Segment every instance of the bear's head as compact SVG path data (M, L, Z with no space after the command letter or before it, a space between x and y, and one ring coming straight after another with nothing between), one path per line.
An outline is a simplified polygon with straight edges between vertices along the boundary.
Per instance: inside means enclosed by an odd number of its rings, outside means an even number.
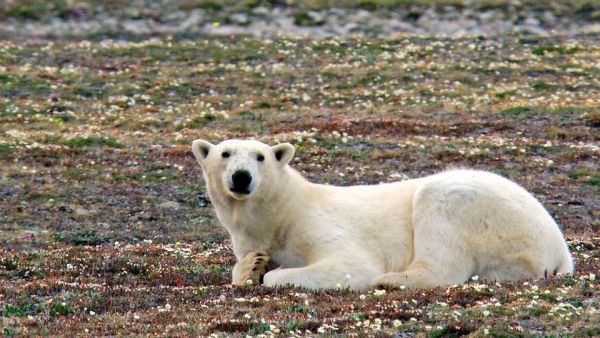
M227 140L215 145L207 141L198 139L192 142L192 150L195 157L202 168L211 198L216 194L229 197L238 200L245 200L257 194L262 190L277 185L275 181L293 157L295 149L291 144L287 143L270 146L258 141L250 140Z

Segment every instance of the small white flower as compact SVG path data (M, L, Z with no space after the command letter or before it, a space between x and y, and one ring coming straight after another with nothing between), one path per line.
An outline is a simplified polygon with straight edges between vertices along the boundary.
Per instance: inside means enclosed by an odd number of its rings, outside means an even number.
M250 279L249 278L246 282L247 285L252 285L253 283L254 282Z
M475 275L470 278L474 281L478 281L479 280L479 276L477 275Z
M591 281L595 281L596 277L597 276L593 273L590 273L589 276L589 280Z
M168 311L170 311L172 307L171 306L171 305L167 303L165 306L165 309Z
M486 317L490 315L490 312L486 310L484 312L483 310L483 315Z
M249 320L250 319L253 317L248 313L246 313L245 315L244 313L244 318Z
M94 316L96 313L95 312L90 310L89 312L90 316Z
M399 320L397 319L393 321L393 326L396 328L400 327L402 324L403 323Z
M359 297L360 300L365 300L366 298L367 297L363 294L362 293Z
M386 295L386 290L382 289L376 289L373 294L376 296L382 296Z
M139 320L140 318L140 316L136 314L135 313L133 317L135 321L136 320Z

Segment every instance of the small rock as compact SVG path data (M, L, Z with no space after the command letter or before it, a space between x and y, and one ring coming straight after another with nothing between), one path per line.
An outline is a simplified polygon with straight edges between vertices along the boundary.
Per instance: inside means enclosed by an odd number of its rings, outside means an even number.
M143 20L127 20L123 22L122 23L122 29L127 32L134 34L150 34L151 30L147 21Z
M391 31L396 32L408 32L412 31L413 27L412 25L406 22L396 19L391 19L389 22L388 26Z
M518 30L522 33L527 33L535 35L542 36L548 35L548 31L539 26L523 26Z
M542 21L543 21L545 25L547 25L551 26L556 24L557 20L556 16L550 11L544 11L543 15L542 16Z
M198 201L197 205L199 208L203 208L207 206L210 202L211 203L209 198L208 198L202 193L200 193L198 197Z
M252 13L256 15L267 15L269 14L269 10L267 8L262 6L258 6L252 10Z
M175 209L175 210L180 208L180 204L174 201L168 201L158 205L158 208L162 210L164 210Z
M110 224L106 223L99 223L98 222L97 227L104 229L110 229L111 225L110 227Z
M76 217L86 217L92 214L90 213L92 212L84 208L78 207L74 209L73 214Z
M598 23L594 23L590 24L587 24L582 26L581 31L582 32L586 34L595 34L600 33L600 24Z
M195 10L190 13L188 17L181 21L181 23L178 28L180 30L188 30L201 25L203 20L204 20L204 12L201 10Z
M490 22L498 18L498 12L494 10L487 10L489 11L485 11L479 14L479 17L482 22Z
M141 213L134 215L129 217L129 221L132 222L136 222L142 220L146 220L146 221L155 219L155 216L154 216L150 213L141 212Z
M250 20L246 14L242 13L235 13L230 16L230 20L234 23L240 25L248 25L250 22Z
M525 25L530 26L538 26L540 25L540 21L537 19L533 17L527 17L524 22Z
M314 22L318 23L322 23L326 21L326 19L323 14L323 13L315 11L309 11L308 15Z

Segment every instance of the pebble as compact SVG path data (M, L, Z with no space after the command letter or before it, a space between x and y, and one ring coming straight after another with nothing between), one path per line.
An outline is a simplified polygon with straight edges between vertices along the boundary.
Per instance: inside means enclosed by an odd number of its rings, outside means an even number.
M110 229L111 225L110 227L110 224L106 223L101 223L103 222L97 224L98 229L99 228L106 229Z
M86 217L92 214L90 213L92 212L84 208L78 207L73 210L73 215L76 217Z
M247 15L243 13L236 13L232 15L231 14L230 18L232 22L238 25L242 25L243 26L248 25L251 21Z
M180 208L180 204L174 201L168 201L158 205L157 207L162 210L176 210Z

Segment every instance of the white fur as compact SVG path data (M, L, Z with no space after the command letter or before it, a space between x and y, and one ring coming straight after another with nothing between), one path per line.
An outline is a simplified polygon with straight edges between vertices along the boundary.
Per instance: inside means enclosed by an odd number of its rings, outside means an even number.
M221 221L231 235L234 252L238 260L253 252L265 251L279 268L268 272L264 277L264 285L272 286L289 284L313 289L343 287L362 289L378 286L432 287L464 282L474 275L490 280L515 280L523 278L538 278L555 273L573 273L572 258L562 234L554 220L537 200L520 186L500 176L488 172L468 170L453 170L422 178L381 185L340 187L310 183L288 165L293 155L293 147L288 144L271 147L256 141L229 140L216 145L197 139L191 147L203 170L211 200ZM227 185L232 172L240 168L248 170L256 181L251 194L243 197L229 192ZM265 155L265 162L257 163L256 153ZM220 157L224 150L232 153L228 160ZM282 150L281 159L277 160L274 150Z

